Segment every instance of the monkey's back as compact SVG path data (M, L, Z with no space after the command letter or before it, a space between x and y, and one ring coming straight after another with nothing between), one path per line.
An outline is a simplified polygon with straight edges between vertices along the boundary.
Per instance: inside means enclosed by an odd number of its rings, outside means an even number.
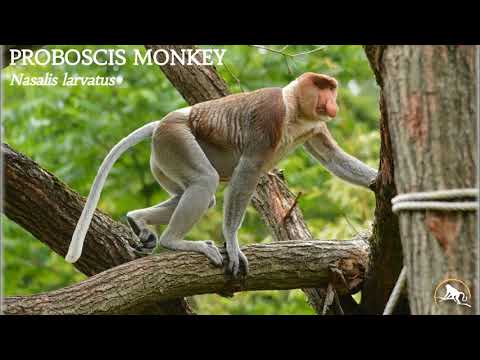
M192 107L189 117L189 125L194 135L200 139L223 149L233 149L242 153L252 141L256 141L260 138L271 147L276 147L281 137L282 122L285 116L285 107L283 100L281 88L264 88L252 92L235 94L197 104Z

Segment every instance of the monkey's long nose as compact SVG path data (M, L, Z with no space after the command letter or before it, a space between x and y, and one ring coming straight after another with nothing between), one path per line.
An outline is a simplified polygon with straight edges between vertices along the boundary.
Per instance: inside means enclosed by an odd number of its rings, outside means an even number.
M335 101L328 101L326 104L326 112L329 117L334 118L336 115L338 109L337 105Z

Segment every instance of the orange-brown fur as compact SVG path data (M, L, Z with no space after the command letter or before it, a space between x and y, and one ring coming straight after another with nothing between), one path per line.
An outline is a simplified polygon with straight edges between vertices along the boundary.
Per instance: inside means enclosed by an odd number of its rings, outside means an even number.
M336 107L335 99L337 95L336 91L338 84L336 80L328 76L312 73L305 73L297 79L299 83L296 98L301 116L307 119L315 119L319 112L322 113L326 112L328 103L332 100Z
M249 144L260 137L265 138L269 148L275 148L281 140L283 124L285 117L285 106L283 102L281 88L266 88L251 92L232 95L221 99L217 99L194 105L191 110L188 122L193 134L200 139L224 149L233 148L242 153Z

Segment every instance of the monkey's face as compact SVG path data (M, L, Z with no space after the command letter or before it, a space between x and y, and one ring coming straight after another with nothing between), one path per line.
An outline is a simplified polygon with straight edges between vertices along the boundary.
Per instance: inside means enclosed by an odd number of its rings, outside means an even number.
M337 95L337 88L338 84L335 79L326 75L311 73L307 73L298 78L298 94L297 98L299 103L299 109L301 113L301 116L309 120L318 121L329 121L335 117L338 109L336 101Z

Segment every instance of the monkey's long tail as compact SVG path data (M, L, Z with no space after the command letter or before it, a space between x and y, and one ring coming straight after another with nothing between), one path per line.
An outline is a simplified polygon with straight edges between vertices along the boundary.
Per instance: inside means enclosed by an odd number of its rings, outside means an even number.
M81 255L85 237L95 211L103 187L107 176L116 160L127 150L147 138L151 137L155 128L159 121L154 121L136 130L123 139L113 147L102 163L98 171L88 197L85 205L72 237L68 252L65 258L67 262L73 263L77 261Z

